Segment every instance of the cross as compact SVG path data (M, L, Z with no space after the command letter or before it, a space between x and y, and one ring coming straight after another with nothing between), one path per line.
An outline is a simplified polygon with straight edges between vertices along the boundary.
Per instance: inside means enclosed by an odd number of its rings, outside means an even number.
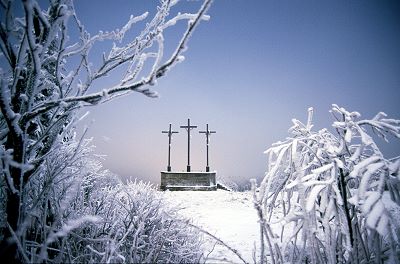
M190 119L188 119L188 123L187 126L180 126L180 128L185 128L187 130L188 136L188 157L187 168L187 172L190 172L191 171L190 164L190 133L191 129L196 128L198 127L196 126L191 126L190 123Z
M207 157L206 155L207 159L206 172L209 172L210 171L209 162L209 137L212 133L216 133L216 131L210 131L208 127L208 123L206 126L206 131L199 131L199 133L200 133L206 134L206 147L207 151L206 149Z
M170 160L171 144L171 139L173 134L176 133L180 133L176 131L172 131L171 126L172 126L170 122L169 126L169 130L167 131L162 131L162 133L167 133L168 135L169 140L168 155L168 162L167 171L171 171Z

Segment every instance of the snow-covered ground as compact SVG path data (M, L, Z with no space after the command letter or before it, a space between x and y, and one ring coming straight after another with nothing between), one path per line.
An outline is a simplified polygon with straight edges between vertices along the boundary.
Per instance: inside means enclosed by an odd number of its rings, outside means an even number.
M236 249L247 262L253 262L253 256L254 248L259 246L259 228L257 214L252 202L252 196L251 192L230 192L222 190L216 191L183 191L165 192L165 197L169 202L182 208L181 214L192 219L194 224L209 232L219 238L232 248ZM242 262L236 255L225 247L216 243L216 241L208 236L205 236L207 243L206 245L208 252L212 251L208 257L207 262L214 263L238 263Z

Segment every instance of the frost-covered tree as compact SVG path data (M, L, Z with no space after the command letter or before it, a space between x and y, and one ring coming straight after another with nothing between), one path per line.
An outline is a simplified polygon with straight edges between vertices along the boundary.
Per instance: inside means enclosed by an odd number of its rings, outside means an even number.
M150 18L148 12L135 16L131 16L121 28L108 32L88 33L76 14L72 0L49 0L46 6L40 6L38 2L33 0L0 0L0 7L0 76L0 136L1 146L0 151L2 170L1 179L5 203L6 218L1 227L2 239L0 250L1 255L11 260L17 251L18 242L25 234L19 232L19 226L25 221L24 217L25 199L23 195L32 177L40 171L46 158L50 155L60 140L68 140L67 132L70 130L78 109L88 105L95 105L132 92L138 92L150 97L156 96L155 92L149 89L149 85L154 85L157 79L163 76L177 63L183 60L183 55L189 38L200 21L209 19L206 13L211 1L204 0L196 14L174 11L180 5L178 0L161 0L154 16ZM164 51L164 32L182 20L187 21L187 27L170 55ZM94 82L105 78L113 72L122 73L119 83L98 92L94 86ZM89 60L98 54L92 54L92 47L101 42L109 42L112 47L101 55L101 63L94 65ZM142 29L136 37L127 39L128 33L140 25ZM75 39L70 32L79 32Z
M304 124L297 120L293 120L294 126L290 128L292 136L283 142L278 142L266 151L269 156L266 175L259 187L259 192L254 192L255 206L259 213L263 256L261 262L266 261L267 251L273 263L398 263L400 256L400 157L385 158L371 133L387 141L389 135L400 138L400 120L390 119L381 111L374 118L363 120L358 112L349 112L334 104L331 111L334 118L333 131L326 129L314 131L312 124L313 109L309 109L308 123Z

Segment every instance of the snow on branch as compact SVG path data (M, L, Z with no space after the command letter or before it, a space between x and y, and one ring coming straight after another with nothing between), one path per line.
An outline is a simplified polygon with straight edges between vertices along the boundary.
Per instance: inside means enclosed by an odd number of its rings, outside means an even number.
M90 49L97 41L112 40L120 42L124 39L126 32L130 30L133 25L148 18L148 12L136 17L132 16L122 28L109 32L101 32L91 37L73 12L73 16L81 34L80 40L73 44L60 50L56 61L59 70L66 67L65 60L74 55L83 56L82 65L75 72L71 71L68 77L57 72L58 80L57 86L63 83L71 88L71 83L64 83L66 79L73 81L82 74L80 70L85 70L86 80L79 85L73 84L79 88L74 96L64 96L72 93L66 91L63 87L59 87L60 92L55 97L35 103L31 101L31 110L24 113L23 118L25 122L30 120L40 114L62 105L62 103L73 104L80 103L92 105L106 101L133 91L144 94L149 97L157 97L158 93L145 86L154 85L157 79L163 76L177 63L183 60L183 53L186 49L187 43L196 26L203 20L208 20L209 16L205 14L211 4L211 0L205 0L197 14L179 13L171 19L165 22L166 18L170 11L171 3L167 1L163 2L157 14L139 35L132 41L119 48L114 41L112 48L107 55L103 54L103 63L95 70L88 60ZM164 63L164 42L163 31L181 20L188 20L188 26L170 57ZM105 77L113 71L123 65L127 65L124 76L119 83L100 92L88 93L93 81ZM26 32L30 50L35 62L33 81L41 80L44 76L37 75L35 69L45 67L39 63L45 53L40 53L41 46L35 43L34 31L28 29ZM142 74L141 80L137 80L146 60L151 57L156 58L148 75ZM27 28L31 28L33 7L26 3L26 10L28 23ZM157 42L158 48L157 53L147 51L153 44ZM69 13L75 10L71 4ZM42 85L33 83L34 88Z
M292 135L285 142L277 142L265 152L268 156L268 170L256 193L254 187L255 205L264 227L278 230L272 236L280 239L274 240L274 246L278 251L270 253L281 262L300 262L305 257L316 263L358 263L367 260L379 262L383 259L395 260L398 256L400 241L400 226L398 222L400 215L400 157L386 159L374 139L368 132L372 131L387 141L388 133L399 139L400 120L387 118L386 114L381 112L371 119L362 120L359 112L352 112L333 104L331 112L335 120L332 125L334 132L324 129L317 131L312 130L312 118L313 110L309 109L307 125L295 119L289 131ZM286 241L281 237L286 232L290 235ZM270 220L278 215L278 220ZM337 252L342 252L338 259ZM304 245L298 242L304 240Z

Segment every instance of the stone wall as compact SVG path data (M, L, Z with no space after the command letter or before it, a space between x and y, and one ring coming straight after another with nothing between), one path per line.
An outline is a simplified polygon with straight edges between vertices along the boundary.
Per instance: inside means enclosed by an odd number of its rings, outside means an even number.
M160 189L165 190L169 189L170 190L217 190L216 181L216 172L170 172L162 171L161 174L161 182Z

